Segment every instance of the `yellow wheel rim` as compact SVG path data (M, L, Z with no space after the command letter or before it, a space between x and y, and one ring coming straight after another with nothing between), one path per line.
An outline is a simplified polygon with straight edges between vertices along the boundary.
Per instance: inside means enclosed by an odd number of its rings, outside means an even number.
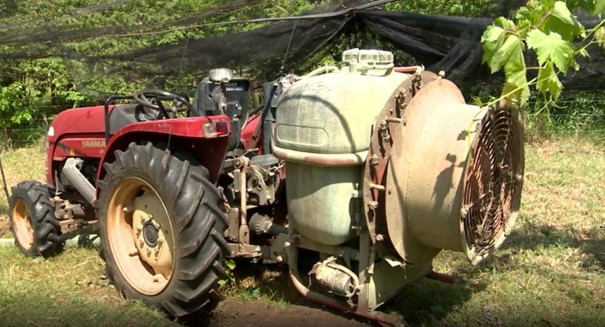
M12 217L13 230L17 241L23 249L27 250L31 249L34 243L34 233L32 224L31 219L31 214L25 202L21 199L17 199L13 208L11 217Z
M139 178L130 177L125 179L118 185L109 202L107 210L107 233L110 249L119 270L130 286L140 293L150 296L156 295L163 291L170 281L173 270L173 241L172 228L167 210L162 199L154 188L147 182Z

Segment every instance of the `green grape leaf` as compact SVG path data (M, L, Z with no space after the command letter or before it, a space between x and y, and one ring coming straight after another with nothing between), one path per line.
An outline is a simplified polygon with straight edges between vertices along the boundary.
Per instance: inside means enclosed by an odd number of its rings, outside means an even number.
M228 269L230 270L234 270L236 268L236 264L234 260L228 259L229 260L225 260L225 263Z
M504 66L504 71L506 75L507 82L510 82L515 84L520 85L527 82L525 75L526 71L526 67L523 52L523 48L522 43L517 37L517 42L511 47L509 51L509 55L506 62Z
M527 25L532 26L537 24L542 21L544 15L555 6L553 2L549 8L548 4L543 4L539 2L527 2L525 6L520 7L515 13L515 22L521 31L521 25Z
M516 28L516 27L515 23L511 20L507 19L503 17L498 17L500 18L495 19L493 23L496 26L498 26L504 29L508 29L511 30Z
M530 91L528 84L523 84L525 85L520 86L506 82L504 85L502 92L503 95L506 95L506 99L509 101L508 103L514 106L519 107L524 105L527 101L529 99Z
M498 70L498 67L492 66L491 62L494 55L497 51L504 39L505 30L501 28L496 26L491 25L487 27L482 36L481 42L483 43L483 62L489 65L492 73Z
M522 59L522 42L517 36L513 35L506 35L505 40L499 48L494 54L490 63L490 66L493 72L498 70L502 67L506 65L512 60L518 60L518 54L520 53Z
M605 48L605 27L601 26L595 33L595 39L600 46L604 48Z
M523 43L515 36L511 36L518 40L510 50L510 54L504 66L504 70L506 78L503 94L511 93L507 97L516 105L521 106L525 104L529 98L530 92L526 74L526 66L523 51Z
M551 60L559 70L566 72L573 60L575 51L574 47L570 42L563 40L559 34L555 33L546 34L539 30L534 29L528 33L527 42L528 47L535 50L537 54L539 65L543 66L546 61Z
M541 94L545 95L550 94L554 100L558 99L563 88L563 86L559 79L556 72L554 68L553 61L548 60L544 66L540 68L538 74L536 87Z
M565 2L561 1L556 1L553 8L548 16L541 25L540 29L546 32L554 32L559 34L564 40L572 41L575 37L584 33L584 28L570 12Z
M501 38L504 42L498 42L497 47L493 49L493 53L491 53L491 57L486 57L490 60L486 63L488 63L492 72L492 73L498 71L503 67L509 64L511 60L513 61L518 60L523 58L522 54L523 50L523 44L520 38L515 35L509 34L504 34Z
M604 14L605 12L605 0L595 0L593 12L593 14L599 15L600 14Z
M492 72L493 73L499 70L504 64L509 55L506 51L514 44L511 43L509 31L517 30L515 24L511 21L503 17L499 17L494 21L492 25L488 26L482 36L481 41L483 44L484 55L483 56L483 61L489 65Z

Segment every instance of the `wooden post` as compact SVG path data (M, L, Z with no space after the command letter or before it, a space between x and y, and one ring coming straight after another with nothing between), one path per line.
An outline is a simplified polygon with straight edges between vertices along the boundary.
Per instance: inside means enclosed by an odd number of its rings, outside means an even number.
M1 153L2 153L0 150L0 176L2 180L2 184L5 194L7 202L7 206L8 205L9 199L9 193L8 189L4 172L2 164Z

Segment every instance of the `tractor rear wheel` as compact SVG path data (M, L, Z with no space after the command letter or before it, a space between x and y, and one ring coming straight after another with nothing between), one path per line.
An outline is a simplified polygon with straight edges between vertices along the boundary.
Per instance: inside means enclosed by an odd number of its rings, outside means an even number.
M209 302L220 279L228 277L221 261L228 252L228 246L223 236L227 225L227 216L219 209L220 193L207 179L208 171L197 163L186 160L148 144L144 146L131 143L126 151L115 151L115 162L105 165L107 175L100 183L99 210L99 222L102 247L101 254L106 262L107 275L121 292L128 298L141 300L150 306L164 310L176 317L185 316L198 310Z
M11 189L12 193L9 199L9 209L10 229L15 239L16 244L24 255L32 257L37 256L50 257L60 252L63 247L63 243L60 238L61 230L59 222L54 215L55 207L50 198L51 194L51 189L47 186L34 181L26 181L18 184Z

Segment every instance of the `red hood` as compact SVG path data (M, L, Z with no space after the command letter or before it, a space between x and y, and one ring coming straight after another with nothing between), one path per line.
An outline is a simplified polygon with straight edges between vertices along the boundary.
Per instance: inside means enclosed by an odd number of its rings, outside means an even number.
M48 141L53 142L64 135L73 134L104 134L105 132L104 106L95 106L93 107L87 107L71 109L66 110L58 114L54 120L52 121L48 136ZM109 108L112 109L113 105Z

